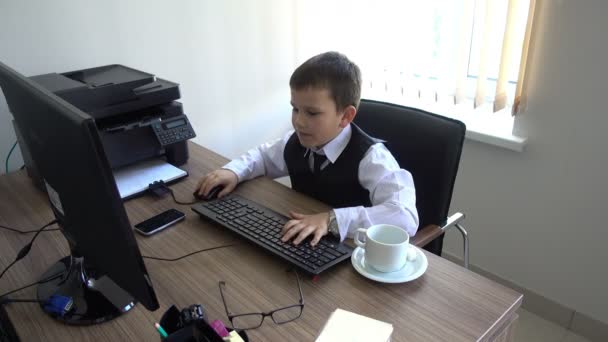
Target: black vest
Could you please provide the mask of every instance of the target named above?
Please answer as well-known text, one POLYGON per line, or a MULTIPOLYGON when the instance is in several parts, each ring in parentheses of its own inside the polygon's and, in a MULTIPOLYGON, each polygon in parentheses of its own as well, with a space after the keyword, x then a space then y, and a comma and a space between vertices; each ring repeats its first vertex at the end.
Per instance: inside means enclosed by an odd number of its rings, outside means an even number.
POLYGON ((346 147, 334 163, 329 163, 318 175, 314 175, 308 164, 308 155, 304 156, 306 148, 301 145, 295 132, 289 139, 284 149, 284 157, 291 180, 292 188, 317 199, 335 208, 358 206, 371 206, 369 191, 361 186, 359 182, 359 165, 365 154, 372 145, 382 141, 369 136, 356 125, 351 122, 351 137, 346 147))

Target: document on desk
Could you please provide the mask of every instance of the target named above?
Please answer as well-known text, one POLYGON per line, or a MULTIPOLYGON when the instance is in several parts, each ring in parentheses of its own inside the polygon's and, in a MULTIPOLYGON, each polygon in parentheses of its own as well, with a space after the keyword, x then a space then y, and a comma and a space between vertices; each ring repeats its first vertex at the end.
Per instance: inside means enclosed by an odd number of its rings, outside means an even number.
POLYGON ((172 165, 161 159, 155 159, 138 163, 114 170, 114 176, 121 198, 125 199, 140 193, 148 189, 149 185, 155 181, 163 181, 166 183, 187 176, 187 172, 172 165))
POLYGON ((315 342, 345 341, 354 342, 389 342, 393 329, 392 324, 384 322, 344 310, 338 308, 332 313, 315 342))

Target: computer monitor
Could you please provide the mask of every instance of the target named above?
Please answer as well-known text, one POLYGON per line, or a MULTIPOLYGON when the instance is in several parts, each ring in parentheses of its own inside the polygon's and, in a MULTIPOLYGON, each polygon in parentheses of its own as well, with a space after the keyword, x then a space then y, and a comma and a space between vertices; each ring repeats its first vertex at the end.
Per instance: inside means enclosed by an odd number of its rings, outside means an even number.
POLYGON ((159 305, 116 185, 94 121, 92 117, 0 62, 0 85, 9 108, 45 184, 50 206, 69 245, 71 254, 50 267, 40 279, 54 279, 38 284, 38 298, 43 302, 54 295, 72 297, 73 308, 65 315, 49 312, 42 303, 42 308, 53 317, 66 323, 84 325, 106 321, 130 310, 137 300, 150 310, 156 310, 159 305))

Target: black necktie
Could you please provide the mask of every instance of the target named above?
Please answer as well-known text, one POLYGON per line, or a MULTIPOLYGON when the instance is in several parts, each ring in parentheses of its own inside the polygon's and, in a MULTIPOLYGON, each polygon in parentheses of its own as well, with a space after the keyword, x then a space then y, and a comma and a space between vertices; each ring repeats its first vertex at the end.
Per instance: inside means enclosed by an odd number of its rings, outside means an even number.
POLYGON ((314 160, 313 165, 313 169, 315 174, 319 174, 320 173, 322 164, 327 160, 327 156, 316 153, 313 153, 313 158, 314 160))

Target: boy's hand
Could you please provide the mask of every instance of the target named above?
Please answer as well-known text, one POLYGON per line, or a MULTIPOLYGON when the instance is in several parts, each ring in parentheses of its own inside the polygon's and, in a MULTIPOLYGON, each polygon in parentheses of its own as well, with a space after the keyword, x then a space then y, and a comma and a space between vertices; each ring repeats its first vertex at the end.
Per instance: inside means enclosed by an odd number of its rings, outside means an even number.
POLYGON ((294 212, 290 212, 290 215, 293 219, 287 222, 283 228, 281 241, 285 242, 289 240, 294 237, 293 244, 297 245, 310 235, 313 234, 313 238, 310 244, 314 246, 319 242, 322 237, 328 234, 328 230, 329 212, 327 212, 311 215, 306 215, 294 212))
POLYGON ((232 171, 227 169, 219 169, 205 175, 198 183, 196 189, 199 195, 207 195, 211 189, 219 185, 223 186, 223 190, 218 193, 218 198, 222 197, 232 192, 238 183, 238 178, 236 174, 232 171))

